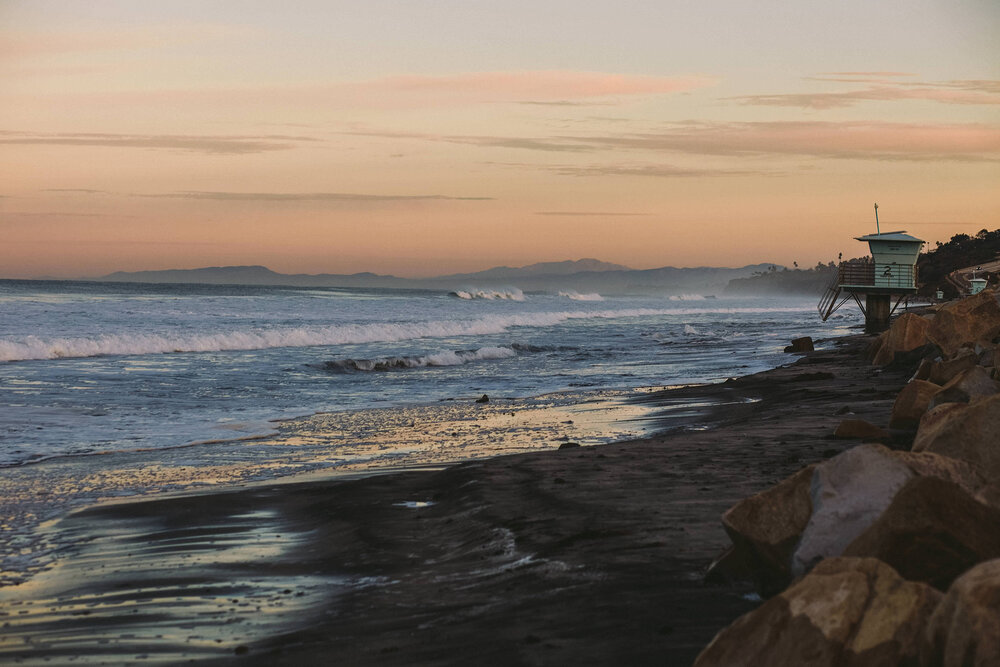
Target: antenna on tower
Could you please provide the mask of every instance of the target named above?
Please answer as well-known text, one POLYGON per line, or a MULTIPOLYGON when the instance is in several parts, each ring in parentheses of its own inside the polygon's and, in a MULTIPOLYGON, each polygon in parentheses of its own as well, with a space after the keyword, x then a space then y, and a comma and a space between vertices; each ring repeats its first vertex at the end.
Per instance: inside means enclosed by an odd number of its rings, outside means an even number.
POLYGON ((876 226, 877 234, 880 234, 878 218, 878 214, 877 213, 878 208, 877 201, 874 205, 875 213, 876 226))

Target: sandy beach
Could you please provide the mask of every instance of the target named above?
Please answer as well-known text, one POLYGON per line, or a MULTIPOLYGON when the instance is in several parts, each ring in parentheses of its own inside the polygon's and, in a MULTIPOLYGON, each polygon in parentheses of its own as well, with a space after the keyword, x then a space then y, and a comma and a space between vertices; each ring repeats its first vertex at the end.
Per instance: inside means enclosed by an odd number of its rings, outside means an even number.
POLYGON ((337 479, 321 478, 255 485, 239 490, 105 504, 77 512, 45 529, 70 538, 76 547, 54 567, 21 586, 4 589, 0 601, 0 661, 12 664, 149 664, 202 660, 264 665, 329 663, 388 665, 504 664, 689 664, 718 630, 760 603, 750 588, 703 581, 706 568, 728 543, 718 517, 737 500, 767 487, 808 464, 834 455, 858 443, 831 436, 845 414, 883 424, 898 390, 909 376, 904 370, 876 369, 864 360, 865 336, 834 340, 833 349, 808 353, 786 366, 719 384, 668 390, 644 397, 663 409, 663 434, 648 439, 506 456, 447 467, 337 479))

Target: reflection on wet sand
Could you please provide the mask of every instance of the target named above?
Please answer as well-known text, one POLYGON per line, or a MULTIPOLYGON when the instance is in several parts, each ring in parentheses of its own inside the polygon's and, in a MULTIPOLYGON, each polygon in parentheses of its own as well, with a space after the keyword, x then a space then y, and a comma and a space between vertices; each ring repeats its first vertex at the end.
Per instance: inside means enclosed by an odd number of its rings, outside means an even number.
POLYGON ((31 465, 5 469, 0 477, 0 527, 5 535, 0 547, 0 587, 19 583, 53 563, 67 544, 61 534, 36 530, 44 522, 99 501, 173 492, 200 491, 307 474, 316 477, 433 466, 499 455, 554 448, 567 441, 588 445, 644 436, 652 428, 653 407, 627 400, 650 390, 649 389, 555 394, 527 399, 494 399, 484 405, 468 400, 444 401, 436 405, 323 413, 273 424, 276 432, 265 437, 212 441, 174 448, 99 455, 54 458, 31 465))

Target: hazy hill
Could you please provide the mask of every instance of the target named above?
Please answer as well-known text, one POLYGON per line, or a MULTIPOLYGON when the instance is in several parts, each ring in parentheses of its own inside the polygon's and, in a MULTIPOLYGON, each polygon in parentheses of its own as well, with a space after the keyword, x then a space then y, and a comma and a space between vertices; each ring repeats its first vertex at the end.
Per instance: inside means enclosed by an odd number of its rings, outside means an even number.
POLYGON ((773 296, 789 295, 820 296, 834 279, 838 271, 837 267, 831 263, 826 265, 820 264, 810 269, 788 269, 783 267, 773 266, 749 276, 731 280, 724 290, 725 295, 740 296, 768 295, 773 296))
POLYGON ((513 267, 501 266, 474 273, 454 274, 439 277, 434 280, 507 280, 520 277, 545 275, 550 276, 562 276, 588 272, 625 271, 632 271, 629 267, 589 258, 577 260, 568 260, 560 262, 549 262, 537 263, 521 267, 513 267))
POLYGON ((180 283, 307 286, 374 287, 408 287, 409 281, 398 277, 367 272, 352 274, 284 274, 275 272, 261 265, 245 266, 208 267, 195 269, 176 269, 155 271, 117 272, 98 278, 98 280, 116 282, 180 283))
POLYGON ((525 291, 542 291, 573 290, 581 293, 594 292, 609 294, 620 293, 719 294, 732 279, 746 277, 765 270, 771 265, 759 264, 736 268, 703 267, 689 268, 664 267, 646 270, 636 270, 592 259, 541 263, 518 268, 498 267, 475 273, 459 274, 423 279, 410 279, 371 273, 343 274, 281 274, 262 266, 237 266, 112 273, 98 280, 121 282, 186 283, 306 286, 329 287, 368 287, 423 288, 450 290, 468 288, 499 288, 516 287, 525 291))

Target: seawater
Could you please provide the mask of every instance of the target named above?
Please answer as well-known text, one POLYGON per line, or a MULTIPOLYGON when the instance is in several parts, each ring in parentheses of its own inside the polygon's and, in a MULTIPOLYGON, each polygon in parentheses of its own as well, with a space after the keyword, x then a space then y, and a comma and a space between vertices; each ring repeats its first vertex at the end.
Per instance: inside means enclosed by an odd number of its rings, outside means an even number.
POLYGON ((38 523, 78 505, 102 498, 282 476, 325 469, 435 464, 558 444, 569 438, 590 444, 648 433, 628 399, 643 388, 714 382, 789 362, 782 349, 793 337, 829 338, 846 333, 861 317, 846 308, 827 324, 819 321, 813 299, 706 298, 702 295, 606 295, 574 292, 524 293, 514 285, 501 289, 458 284, 450 291, 143 284, 55 281, 0 281, 0 521, 7 534, 0 548, 0 584, 33 567, 44 549, 31 534, 38 523), (600 404, 604 418, 587 419, 600 404), (484 393, 491 399, 485 406, 473 402, 484 393), (545 412, 548 421, 529 418, 545 412))
POLYGON ((525 398, 553 392, 710 382, 780 364, 787 340, 798 335, 831 336, 847 323, 821 324, 810 301, 556 294, 524 294, 517 290, 464 289, 453 292, 71 282, 0 281, 0 465, 15 465, 49 457, 164 447, 269 431, 269 421, 322 412, 408 405, 479 396, 525 398))

